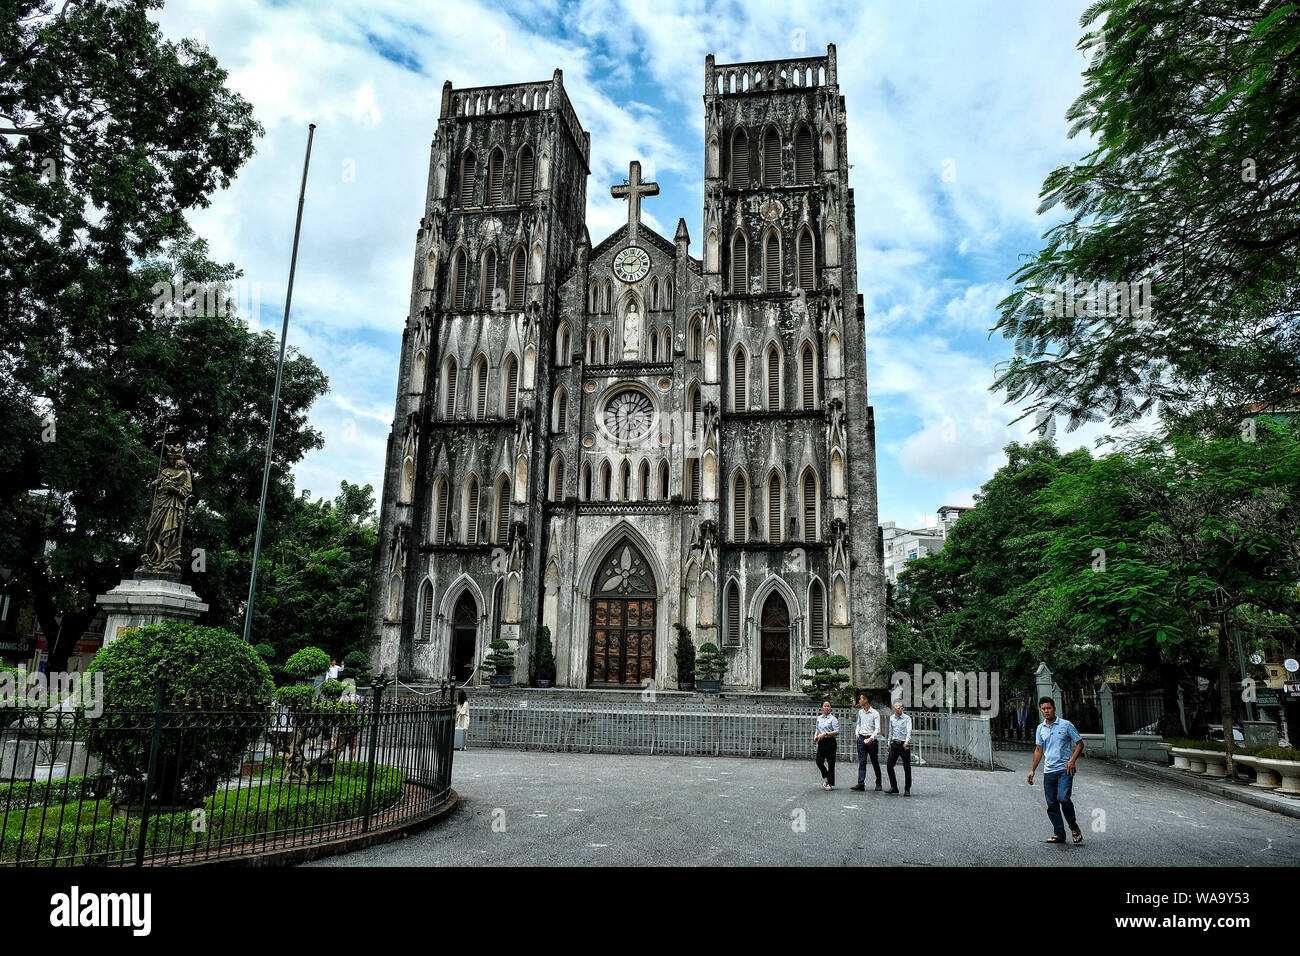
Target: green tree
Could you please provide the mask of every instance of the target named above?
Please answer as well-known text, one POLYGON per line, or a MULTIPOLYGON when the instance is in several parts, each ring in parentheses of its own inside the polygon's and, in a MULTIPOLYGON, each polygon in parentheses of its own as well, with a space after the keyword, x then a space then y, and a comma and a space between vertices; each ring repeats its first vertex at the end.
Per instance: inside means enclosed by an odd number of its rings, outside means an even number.
POLYGON ((1300 331, 1295 304, 1300 295, 1300 79, 1294 65, 1300 43, 1300 5, 1230 0, 1099 0, 1084 13, 1080 50, 1093 53, 1083 91, 1068 112, 1072 135, 1085 131, 1097 144, 1082 160, 1052 171, 1043 185, 1041 212, 1062 204, 1069 217, 1045 235, 1045 246, 1012 276, 1018 286, 1004 302, 997 329, 1016 342, 1016 356, 1004 365, 993 388, 1006 390, 1008 401, 1026 400, 1025 411, 1067 415, 1069 428, 1106 415, 1123 424, 1157 408, 1173 423, 1221 423, 1241 419, 1241 409, 1254 401, 1272 406, 1290 400, 1300 385, 1300 331), (1139 282, 1152 280, 1153 312, 1145 317, 1104 314, 1066 314, 1047 294, 1054 284, 1139 282))
MULTIPOLYGON (((203 573, 186 566, 183 571, 211 606, 210 620, 237 628, 245 593, 261 473, 277 349, 271 334, 253 335, 236 318, 160 297, 158 283, 223 284, 237 277, 235 267, 212 262, 186 222, 186 211, 206 205, 212 190, 227 187, 261 132, 248 103, 225 87, 226 73, 202 45, 166 41, 148 16, 160 0, 87 3, 7 3, 0 47, 0 232, 0 514, 0 561, 32 595, 41 630, 52 639, 51 668, 59 669, 96 612, 94 598, 137 567, 148 506, 147 482, 156 471, 162 433, 184 444, 195 482, 185 543, 206 552, 203 573)), ((286 364, 268 515, 271 527, 285 514, 293 494, 287 470, 322 439, 306 425, 306 412, 327 383, 312 361, 295 355, 286 364)))
POLYGON ((349 651, 362 649, 370 570, 377 537, 375 506, 372 486, 356 486, 345 481, 334 500, 309 501, 300 496, 289 501, 286 515, 277 525, 273 539, 264 545, 260 563, 258 593, 254 609, 254 633, 276 649, 274 660, 284 661, 288 655, 309 644, 318 647, 340 662, 349 651))

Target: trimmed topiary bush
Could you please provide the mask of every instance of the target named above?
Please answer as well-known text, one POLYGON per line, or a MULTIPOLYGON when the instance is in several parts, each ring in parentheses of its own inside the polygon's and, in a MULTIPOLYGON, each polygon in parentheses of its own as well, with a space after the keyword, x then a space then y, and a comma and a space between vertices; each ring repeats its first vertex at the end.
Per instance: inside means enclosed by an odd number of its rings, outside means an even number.
POLYGON ((286 676, 293 680, 302 681, 309 681, 326 673, 330 666, 330 656, 324 651, 315 647, 308 647, 302 649, 290 656, 283 668, 286 676))
POLYGON ((367 683, 372 679, 370 658, 362 650, 354 650, 347 653, 343 660, 343 677, 352 677, 359 683, 367 683))
POLYGON ((102 673, 104 684, 103 716, 90 722, 86 749, 113 771, 116 787, 131 800, 142 796, 149 761, 156 691, 161 686, 164 710, 203 711, 192 720, 167 719, 161 736, 154 790, 156 798, 164 804, 192 804, 216 790, 217 784, 236 769, 246 748, 265 728, 264 723, 243 713, 232 714, 221 711, 269 711, 274 688, 267 665, 243 638, 226 630, 170 621, 127 632, 98 653, 86 673, 102 673))

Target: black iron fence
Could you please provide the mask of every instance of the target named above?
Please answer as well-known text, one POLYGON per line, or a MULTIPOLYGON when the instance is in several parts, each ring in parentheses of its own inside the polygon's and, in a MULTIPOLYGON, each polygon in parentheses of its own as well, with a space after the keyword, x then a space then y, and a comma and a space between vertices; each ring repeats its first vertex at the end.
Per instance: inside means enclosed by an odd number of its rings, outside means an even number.
POLYGON ((155 709, 147 712, 108 712, 99 716, 61 710, 0 714, 0 865, 168 865, 237 858, 334 841, 426 818, 450 797, 454 706, 449 698, 385 702, 380 688, 369 699, 303 711, 155 709))

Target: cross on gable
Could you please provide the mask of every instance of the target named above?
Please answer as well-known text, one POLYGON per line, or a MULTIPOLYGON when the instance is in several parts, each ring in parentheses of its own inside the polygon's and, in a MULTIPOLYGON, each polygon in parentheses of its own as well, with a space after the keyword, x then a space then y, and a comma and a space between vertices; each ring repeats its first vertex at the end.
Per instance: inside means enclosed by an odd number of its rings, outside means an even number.
POLYGON ((611 195, 616 198, 628 200, 628 240, 630 244, 636 245, 640 215, 641 197, 658 195, 660 186, 654 182, 642 182, 641 177, 641 163, 635 160, 630 163, 628 180, 624 184, 611 187, 611 195))

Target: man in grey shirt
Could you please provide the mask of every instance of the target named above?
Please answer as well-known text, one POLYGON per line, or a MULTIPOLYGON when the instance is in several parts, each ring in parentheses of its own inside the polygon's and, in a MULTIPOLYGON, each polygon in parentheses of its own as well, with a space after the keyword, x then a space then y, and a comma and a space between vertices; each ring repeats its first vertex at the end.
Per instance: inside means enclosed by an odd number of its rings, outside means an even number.
POLYGON ((859 693, 859 708, 855 729, 855 736, 859 761, 858 782, 851 790, 864 791, 867 761, 869 755, 874 770, 876 783, 875 790, 882 791, 881 771, 878 760, 878 740, 880 724, 880 716, 870 705, 871 699, 869 694, 864 691, 859 693))
POLYGON ((890 793, 899 794, 894 767, 899 758, 903 760, 905 775, 905 784, 904 795, 909 797, 912 778, 910 763, 910 741, 912 726, 911 717, 904 713, 904 702, 900 698, 893 703, 894 712, 889 724, 889 756, 887 762, 887 770, 891 785, 890 793))
POLYGON ((822 712, 817 718, 814 739, 817 745, 816 764, 824 780, 824 789, 828 791, 834 789, 834 777, 839 727, 838 720, 832 712, 832 703, 825 699, 822 703, 822 712))

